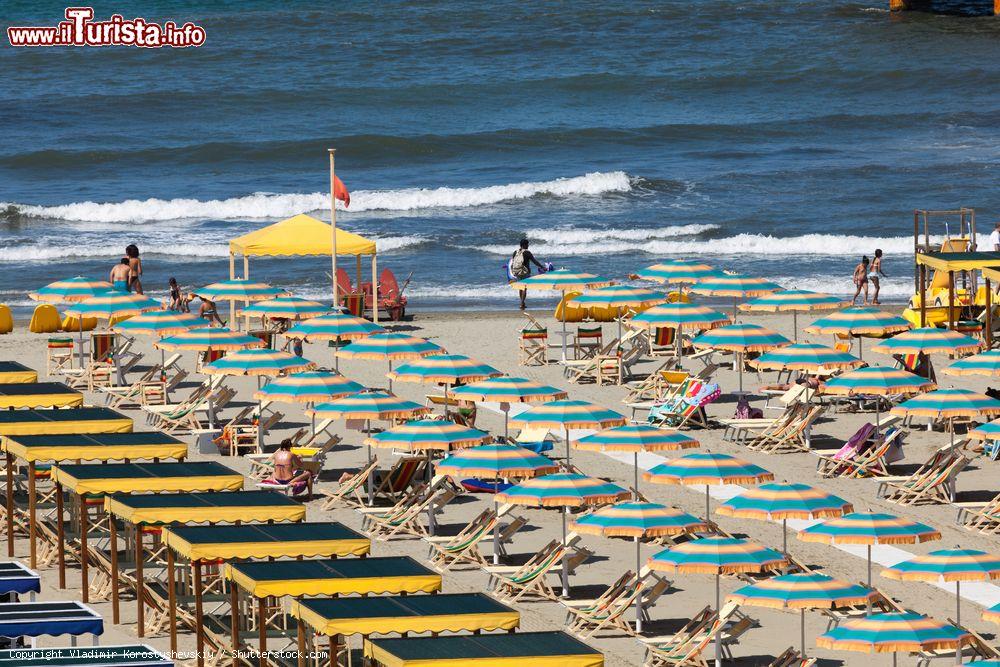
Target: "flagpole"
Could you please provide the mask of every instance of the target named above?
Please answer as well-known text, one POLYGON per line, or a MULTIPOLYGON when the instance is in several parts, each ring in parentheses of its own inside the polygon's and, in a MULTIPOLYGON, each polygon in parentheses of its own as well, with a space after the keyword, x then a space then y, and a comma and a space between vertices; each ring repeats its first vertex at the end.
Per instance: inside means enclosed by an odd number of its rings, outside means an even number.
POLYGON ((336 216, 335 157, 335 148, 329 148, 330 182, 331 222, 332 234, 331 257, 332 274, 331 275, 333 300, 332 305, 335 309, 339 301, 337 275, 337 251, 336 216))

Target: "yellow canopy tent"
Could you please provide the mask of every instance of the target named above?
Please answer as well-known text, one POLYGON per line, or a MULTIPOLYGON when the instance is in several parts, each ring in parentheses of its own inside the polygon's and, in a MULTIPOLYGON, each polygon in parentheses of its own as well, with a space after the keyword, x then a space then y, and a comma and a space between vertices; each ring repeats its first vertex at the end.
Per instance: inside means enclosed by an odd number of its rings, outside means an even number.
MULTIPOLYGON (((235 278, 236 256, 243 256, 243 279, 249 278, 249 256, 271 257, 284 256, 334 256, 334 237, 331 225, 305 214, 300 214, 230 240, 230 278, 235 278)), ((337 227, 335 246, 337 255, 352 255, 356 256, 357 280, 361 282, 361 255, 371 255, 373 294, 373 320, 378 321, 377 303, 378 299, 376 242, 337 227)), ((336 283, 336 264, 334 260, 332 281, 336 283)))

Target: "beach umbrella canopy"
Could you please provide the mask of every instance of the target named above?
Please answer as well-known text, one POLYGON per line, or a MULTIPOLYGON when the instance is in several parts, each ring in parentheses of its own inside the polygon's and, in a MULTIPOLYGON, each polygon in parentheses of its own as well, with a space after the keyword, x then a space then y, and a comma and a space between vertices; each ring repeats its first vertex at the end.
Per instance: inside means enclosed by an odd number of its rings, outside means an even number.
MULTIPOLYGON (((722 537, 708 537, 678 544, 656 554, 647 561, 648 566, 655 571, 687 573, 715 574, 716 593, 715 608, 717 612, 721 609, 720 578, 722 574, 734 574, 766 571, 785 565, 787 561, 786 557, 780 553, 745 539, 722 537)), ((716 636, 716 666, 721 665, 721 631, 716 636)))
MULTIPOLYGON (((981 393, 959 388, 940 389, 916 396, 892 408, 891 414, 902 416, 921 416, 936 420, 940 419, 951 420, 960 417, 970 417, 977 418, 1000 415, 1000 401, 981 393)), ((955 440, 955 428, 950 428, 951 447, 954 448, 955 440)))
POLYGON ((431 419, 410 421, 364 439, 364 444, 375 447, 406 449, 414 451, 462 449, 482 445, 491 439, 490 433, 460 425, 452 421, 431 419))
POLYGON ((567 465, 571 463, 569 429, 600 429, 623 425, 627 422, 622 415, 614 411, 585 401, 575 400, 558 400, 535 406, 517 415, 512 422, 519 428, 534 426, 548 428, 563 428, 565 436, 567 465))
POLYGON ((665 294, 644 288, 625 285, 611 285, 585 291, 573 300, 574 306, 587 307, 616 308, 618 316, 618 337, 621 338, 621 319, 624 308, 641 309, 666 301, 667 297, 665 294))
POLYGON ((429 413, 430 409, 414 402, 403 399, 386 392, 376 391, 351 395, 331 402, 317 404, 306 414, 313 414, 317 417, 327 419, 353 419, 376 420, 411 419, 417 416, 429 413))
POLYGON ((902 332, 873 346, 873 351, 888 354, 966 354, 977 351, 982 347, 980 341, 950 329, 931 327, 925 327, 902 332))
MULTIPOLYGON (((442 354, 446 351, 441 347, 423 338, 416 337, 405 334, 385 332, 372 335, 357 339, 335 352, 337 359, 342 358, 369 360, 383 360, 388 362, 388 370, 392 372, 392 361, 397 360, 411 360, 438 354, 442 354)), ((392 380, 390 377, 389 390, 392 391, 392 380)))
POLYGON ((787 554, 787 519, 822 519, 842 516, 853 511, 852 504, 837 496, 805 484, 791 483, 766 483, 740 494, 723 503, 715 510, 720 515, 761 520, 778 520, 782 521, 783 537, 783 552, 787 554))
MULTIPOLYGON (((828 380, 821 388, 822 393, 838 395, 871 395, 882 396, 912 393, 933 389, 936 385, 929 380, 900 369, 878 366, 870 366, 849 371, 828 380)), ((881 405, 876 401, 875 436, 879 433, 881 405)))
POLYGON ((98 280, 92 280, 80 276, 53 282, 29 294, 30 298, 37 301, 56 303, 71 303, 83 301, 99 294, 114 290, 110 282, 98 280))
POLYGON ((147 335, 163 337, 207 326, 207 321, 191 313, 185 313, 167 310, 155 310, 140 314, 118 323, 112 327, 115 332, 132 335, 147 335))
POLYGON ((823 574, 810 572, 781 575, 738 589, 727 597, 727 602, 734 602, 738 604, 779 609, 800 609, 800 654, 805 658, 805 610, 810 609, 832 609, 843 606, 860 604, 872 601, 879 593, 863 586, 838 580, 823 574))
POLYGON ((393 371, 387 374, 391 379, 397 381, 451 385, 477 381, 502 375, 500 371, 484 363, 466 356, 457 354, 434 354, 402 364, 393 371))
MULTIPOLYGON (((562 507, 562 543, 566 544, 567 518, 569 508, 618 502, 630 498, 630 492, 612 483, 578 473, 567 472, 546 475, 522 481, 495 495, 498 502, 517 504, 532 507, 562 507)), ((562 565, 562 597, 568 597, 569 591, 567 552, 564 551, 562 565)))
POLYGON ((708 277, 701 281, 692 288, 693 292, 703 295, 721 297, 748 298, 760 296, 783 290, 781 286, 765 279, 738 274, 723 274, 718 276, 708 277))
POLYGON ((757 298, 739 306, 741 311, 772 312, 791 312, 793 316, 793 336, 797 342, 798 331, 797 318, 799 312, 806 312, 818 310, 830 310, 844 307, 850 303, 840 298, 828 294, 803 290, 781 290, 757 298))
POLYGON ((692 341, 692 346, 702 349, 708 348, 732 351, 736 353, 738 357, 737 364, 739 368, 739 391, 742 392, 743 384, 743 360, 747 352, 760 352, 770 350, 792 344, 787 338, 765 327, 754 324, 733 324, 702 333, 692 341))
POLYGON ((203 367, 203 373, 212 374, 243 376, 274 376, 308 370, 315 368, 315 363, 301 357, 286 352, 267 349, 244 349, 236 351, 208 364, 203 367))
POLYGON ((243 279, 232 279, 214 283, 195 291, 194 295, 213 301, 245 301, 250 302, 273 298, 288 293, 283 289, 274 287, 262 282, 243 279))
MULTIPOLYGON (((912 327, 905 319, 890 313, 868 306, 854 306, 826 316, 815 321, 805 328, 806 332, 816 334, 836 334, 858 336, 866 335, 877 336, 882 336, 908 330, 912 327)), ((863 357, 863 349, 859 339, 859 357, 863 357)))
POLYGON ((843 622, 817 639, 817 646, 832 650, 844 650, 868 653, 893 653, 893 664, 896 665, 896 652, 916 652, 932 650, 958 649, 969 634, 958 627, 912 612, 894 612, 876 614, 843 622))
POLYGON ((709 278, 725 275, 711 266, 695 260, 669 260, 639 270, 636 275, 640 278, 666 284, 681 284, 694 283, 709 278))
POLYGON ((989 622, 996 623, 1000 624, 1000 604, 992 606, 988 609, 984 610, 982 614, 982 619, 989 622))
POLYGON ((612 281, 601 276, 583 272, 574 272, 568 269, 561 268, 532 276, 523 280, 512 283, 513 288, 520 290, 529 289, 567 291, 579 291, 609 285, 612 281))
POLYGON ((657 428, 647 425, 627 425, 603 430, 580 439, 573 444, 577 449, 604 452, 608 451, 632 453, 634 459, 635 487, 638 491, 639 470, 638 457, 640 452, 674 451, 700 447, 699 441, 679 431, 657 428))
POLYGON ((867 546, 867 586, 871 588, 871 546, 879 544, 912 544, 941 539, 941 534, 930 526, 904 518, 882 513, 854 512, 806 528, 798 532, 798 539, 808 542, 817 542, 829 544, 850 544, 867 546))
POLYGON ((864 365, 863 361, 849 354, 824 345, 813 343, 797 343, 766 352, 756 359, 748 361, 750 366, 763 370, 780 370, 815 371, 822 369, 840 370, 857 368, 864 365))
POLYGON ((568 398, 568 392, 524 378, 500 376, 474 382, 453 389, 452 394, 455 399, 480 402, 498 402, 504 415, 504 436, 508 436, 510 403, 543 403, 568 398))
MULTIPOLYGON (((499 490, 499 479, 504 478, 529 478, 556 473, 559 469, 558 465, 548 458, 516 445, 496 443, 489 443, 465 449, 457 450, 436 464, 437 473, 455 477, 466 475, 496 480, 494 487, 494 511, 499 512, 496 494, 499 490)), ((493 563, 498 565, 500 552, 499 535, 499 520, 494 522, 493 535, 494 542, 493 563)))
POLYGON ((288 338, 310 341, 317 340, 353 340, 366 337, 378 333, 385 333, 384 329, 380 326, 362 318, 344 313, 331 312, 322 315, 306 319, 293 325, 284 335, 288 338))
POLYGON ((302 320, 327 314, 331 308, 319 302, 293 296, 283 296, 258 301, 243 309, 243 314, 249 316, 259 316, 274 319, 302 320))
MULTIPOLYGON (((628 501, 598 509, 593 512, 583 516, 570 524, 571 529, 577 532, 608 537, 624 537, 633 539, 636 549, 636 574, 642 571, 641 540, 680 535, 708 529, 708 524, 697 518, 680 510, 657 503, 628 501)), ((641 596, 636 596, 636 631, 642 631, 641 596)))
POLYGON ((983 440, 996 440, 1000 439, 1000 419, 999 420, 983 424, 974 429, 970 430, 967 435, 970 439, 983 440))
POLYGON ((948 582, 956 582, 956 622, 961 625, 961 604, 960 586, 962 581, 986 581, 1000 577, 1000 556, 992 555, 981 550, 957 549, 938 550, 903 561, 881 571, 881 575, 890 579, 903 581, 948 582))
POLYGON ((254 399, 295 403, 314 403, 333 400, 364 391, 364 386, 337 373, 326 371, 306 371, 293 373, 273 380, 254 394, 254 399))
POLYGON ((77 302, 64 310, 66 314, 77 317, 89 317, 109 319, 137 315, 145 312, 162 309, 162 305, 158 302, 141 294, 113 290, 109 290, 77 302))
POLYGON ((710 515, 709 486, 727 484, 756 484, 773 480, 773 474, 757 465, 726 454, 699 452, 673 459, 653 467, 642 476, 645 481, 660 484, 683 485, 705 485, 706 512, 705 517, 707 521, 710 515))
POLYGON ((236 350, 263 347, 263 341, 257 337, 235 332, 227 328, 213 327, 202 327, 192 329, 164 338, 154 343, 155 348, 169 350, 236 350))
POLYGON ((989 350, 958 360, 944 368, 944 373, 955 376, 978 375, 993 377, 1000 377, 1000 350, 989 350))
POLYGON ((658 305, 639 313, 628 322, 628 326, 635 328, 650 329, 668 327, 676 328, 687 327, 694 329, 711 329, 731 323, 729 316, 708 306, 687 302, 676 302, 658 305))

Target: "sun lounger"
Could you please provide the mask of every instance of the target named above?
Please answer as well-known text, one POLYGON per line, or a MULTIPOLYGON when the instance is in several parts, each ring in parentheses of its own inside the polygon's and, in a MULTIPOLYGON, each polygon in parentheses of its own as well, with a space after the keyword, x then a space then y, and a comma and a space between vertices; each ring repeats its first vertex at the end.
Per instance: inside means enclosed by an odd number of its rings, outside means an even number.
POLYGON ((708 419, 704 407, 715 401, 722 394, 717 384, 693 378, 688 380, 677 395, 652 408, 647 419, 647 423, 654 426, 662 426, 680 429, 690 423, 704 428, 708 428, 708 419))
POLYGON ((933 465, 923 466, 910 476, 881 478, 877 491, 877 496, 888 501, 906 505, 927 503, 942 504, 953 502, 955 498, 956 478, 970 461, 960 454, 943 454, 933 465))
POLYGON ((878 439, 869 438, 861 443, 853 456, 845 455, 838 459, 835 455, 818 455, 817 472, 824 477, 846 477, 850 478, 871 477, 883 477, 888 475, 888 466, 890 461, 897 460, 905 433, 901 428, 891 427, 881 433, 878 439))
POLYGON ((320 489, 319 494, 325 498, 320 508, 323 511, 329 511, 341 504, 356 507, 362 507, 366 505, 364 493, 368 477, 378 469, 379 463, 378 458, 374 458, 367 465, 340 483, 336 490, 320 489))
POLYGON ((1000 494, 986 503, 975 503, 967 502, 954 504, 959 508, 958 517, 958 523, 968 529, 994 535, 1000 533, 1000 494))
POLYGON ((769 453, 780 453, 797 451, 804 452, 809 452, 810 448, 807 436, 810 429, 825 411, 826 406, 814 404, 808 407, 799 417, 792 420, 783 428, 773 433, 765 433, 743 443, 751 450, 769 453))
POLYGON ((376 471, 373 476, 373 483, 372 496, 369 500, 370 505, 379 500, 384 500, 391 503, 397 502, 426 478, 426 472, 427 460, 425 456, 403 456, 395 461, 392 467, 386 471, 376 471))
POLYGON ((816 664, 816 658, 804 658, 794 647, 789 647, 767 666, 770 667, 811 667, 816 664))
POLYGON ((383 541, 399 536, 410 536, 425 537, 433 534, 434 524, 432 517, 439 513, 458 493, 453 486, 443 483, 447 480, 442 476, 431 482, 413 501, 408 503, 401 511, 385 513, 369 513, 364 516, 364 528, 372 539, 383 541), (428 524, 426 528, 422 522, 425 512, 428 517, 428 524))
POLYGON ((637 636, 635 626, 626 619, 635 612, 638 600, 640 618, 644 621, 649 620, 648 610, 654 606, 659 597, 670 588, 670 582, 652 573, 648 568, 644 567, 637 577, 630 569, 608 587, 597 599, 585 601, 573 600, 560 600, 567 608, 567 615, 564 625, 569 631, 582 639, 588 639, 601 630, 607 628, 614 628, 630 636, 637 636))
POLYGON ((547 581, 548 574, 559 574, 563 557, 569 548, 557 540, 552 540, 523 565, 514 569, 490 566, 485 569, 490 577, 488 587, 493 595, 502 601, 516 602, 527 595, 555 601, 558 597, 547 581))

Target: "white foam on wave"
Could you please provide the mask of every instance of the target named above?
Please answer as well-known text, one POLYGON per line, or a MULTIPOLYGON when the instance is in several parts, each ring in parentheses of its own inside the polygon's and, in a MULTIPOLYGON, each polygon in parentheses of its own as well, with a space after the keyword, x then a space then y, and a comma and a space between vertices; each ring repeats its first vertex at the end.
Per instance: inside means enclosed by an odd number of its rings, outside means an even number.
MULTIPOLYGON (((537 248, 537 253, 549 256, 561 256, 641 252, 653 255, 706 255, 821 256, 852 256, 871 255, 876 248, 880 248, 887 254, 913 254, 913 237, 876 237, 824 234, 810 234, 792 237, 779 237, 757 234, 741 234, 730 237, 700 240, 665 239, 652 237, 643 232, 636 238, 626 238, 621 230, 607 230, 603 232, 593 232, 594 238, 589 240, 579 240, 561 237, 556 229, 548 233, 552 240, 537 248)), ((507 255, 510 251, 508 245, 473 246, 473 249, 497 255, 507 255)), ((984 247, 988 237, 980 236, 979 247, 984 247)), ((932 238, 932 242, 940 242, 940 238, 932 238)), ((692 232, 684 235, 695 235, 700 232, 692 232)))
MULTIPOLYGON (((304 212, 326 211, 329 206, 329 194, 322 192, 282 194, 260 192, 240 197, 204 201, 195 199, 149 199, 102 203, 89 201, 56 206, 37 206, 0 202, 0 208, 15 206, 27 217, 111 223, 132 223, 192 219, 261 219, 282 218, 304 212)), ((414 188, 395 190, 359 190, 351 193, 351 212, 378 211, 413 211, 425 209, 475 207, 544 195, 566 197, 630 191, 631 185, 628 175, 622 171, 589 173, 585 175, 537 182, 522 182, 475 188, 414 188)))
MULTIPOLYGON (((787 289, 798 289, 824 293, 840 296, 852 297, 856 291, 850 275, 842 276, 813 276, 771 276, 765 278, 787 289)), ((907 299, 913 295, 913 286, 912 275, 893 276, 888 279, 883 278, 880 282, 880 300, 891 299, 898 301, 907 299)), ((873 292, 874 288, 869 284, 869 293, 873 292)))
POLYGON ((597 242, 618 241, 646 241, 673 237, 694 236, 718 228, 716 224, 689 224, 684 225, 654 228, 630 229, 585 229, 572 227, 564 228, 532 229, 524 233, 528 238, 556 246, 586 244, 597 242))
MULTIPOLYGON (((95 245, 91 246, 81 245, 70 246, 54 245, 29 245, 0 248, 0 262, 28 262, 74 258, 110 258, 121 257, 123 245, 95 245)), ((181 244, 159 245, 143 245, 142 253, 150 255, 181 256, 192 260, 225 257, 229 255, 228 246, 223 244, 181 244)))

